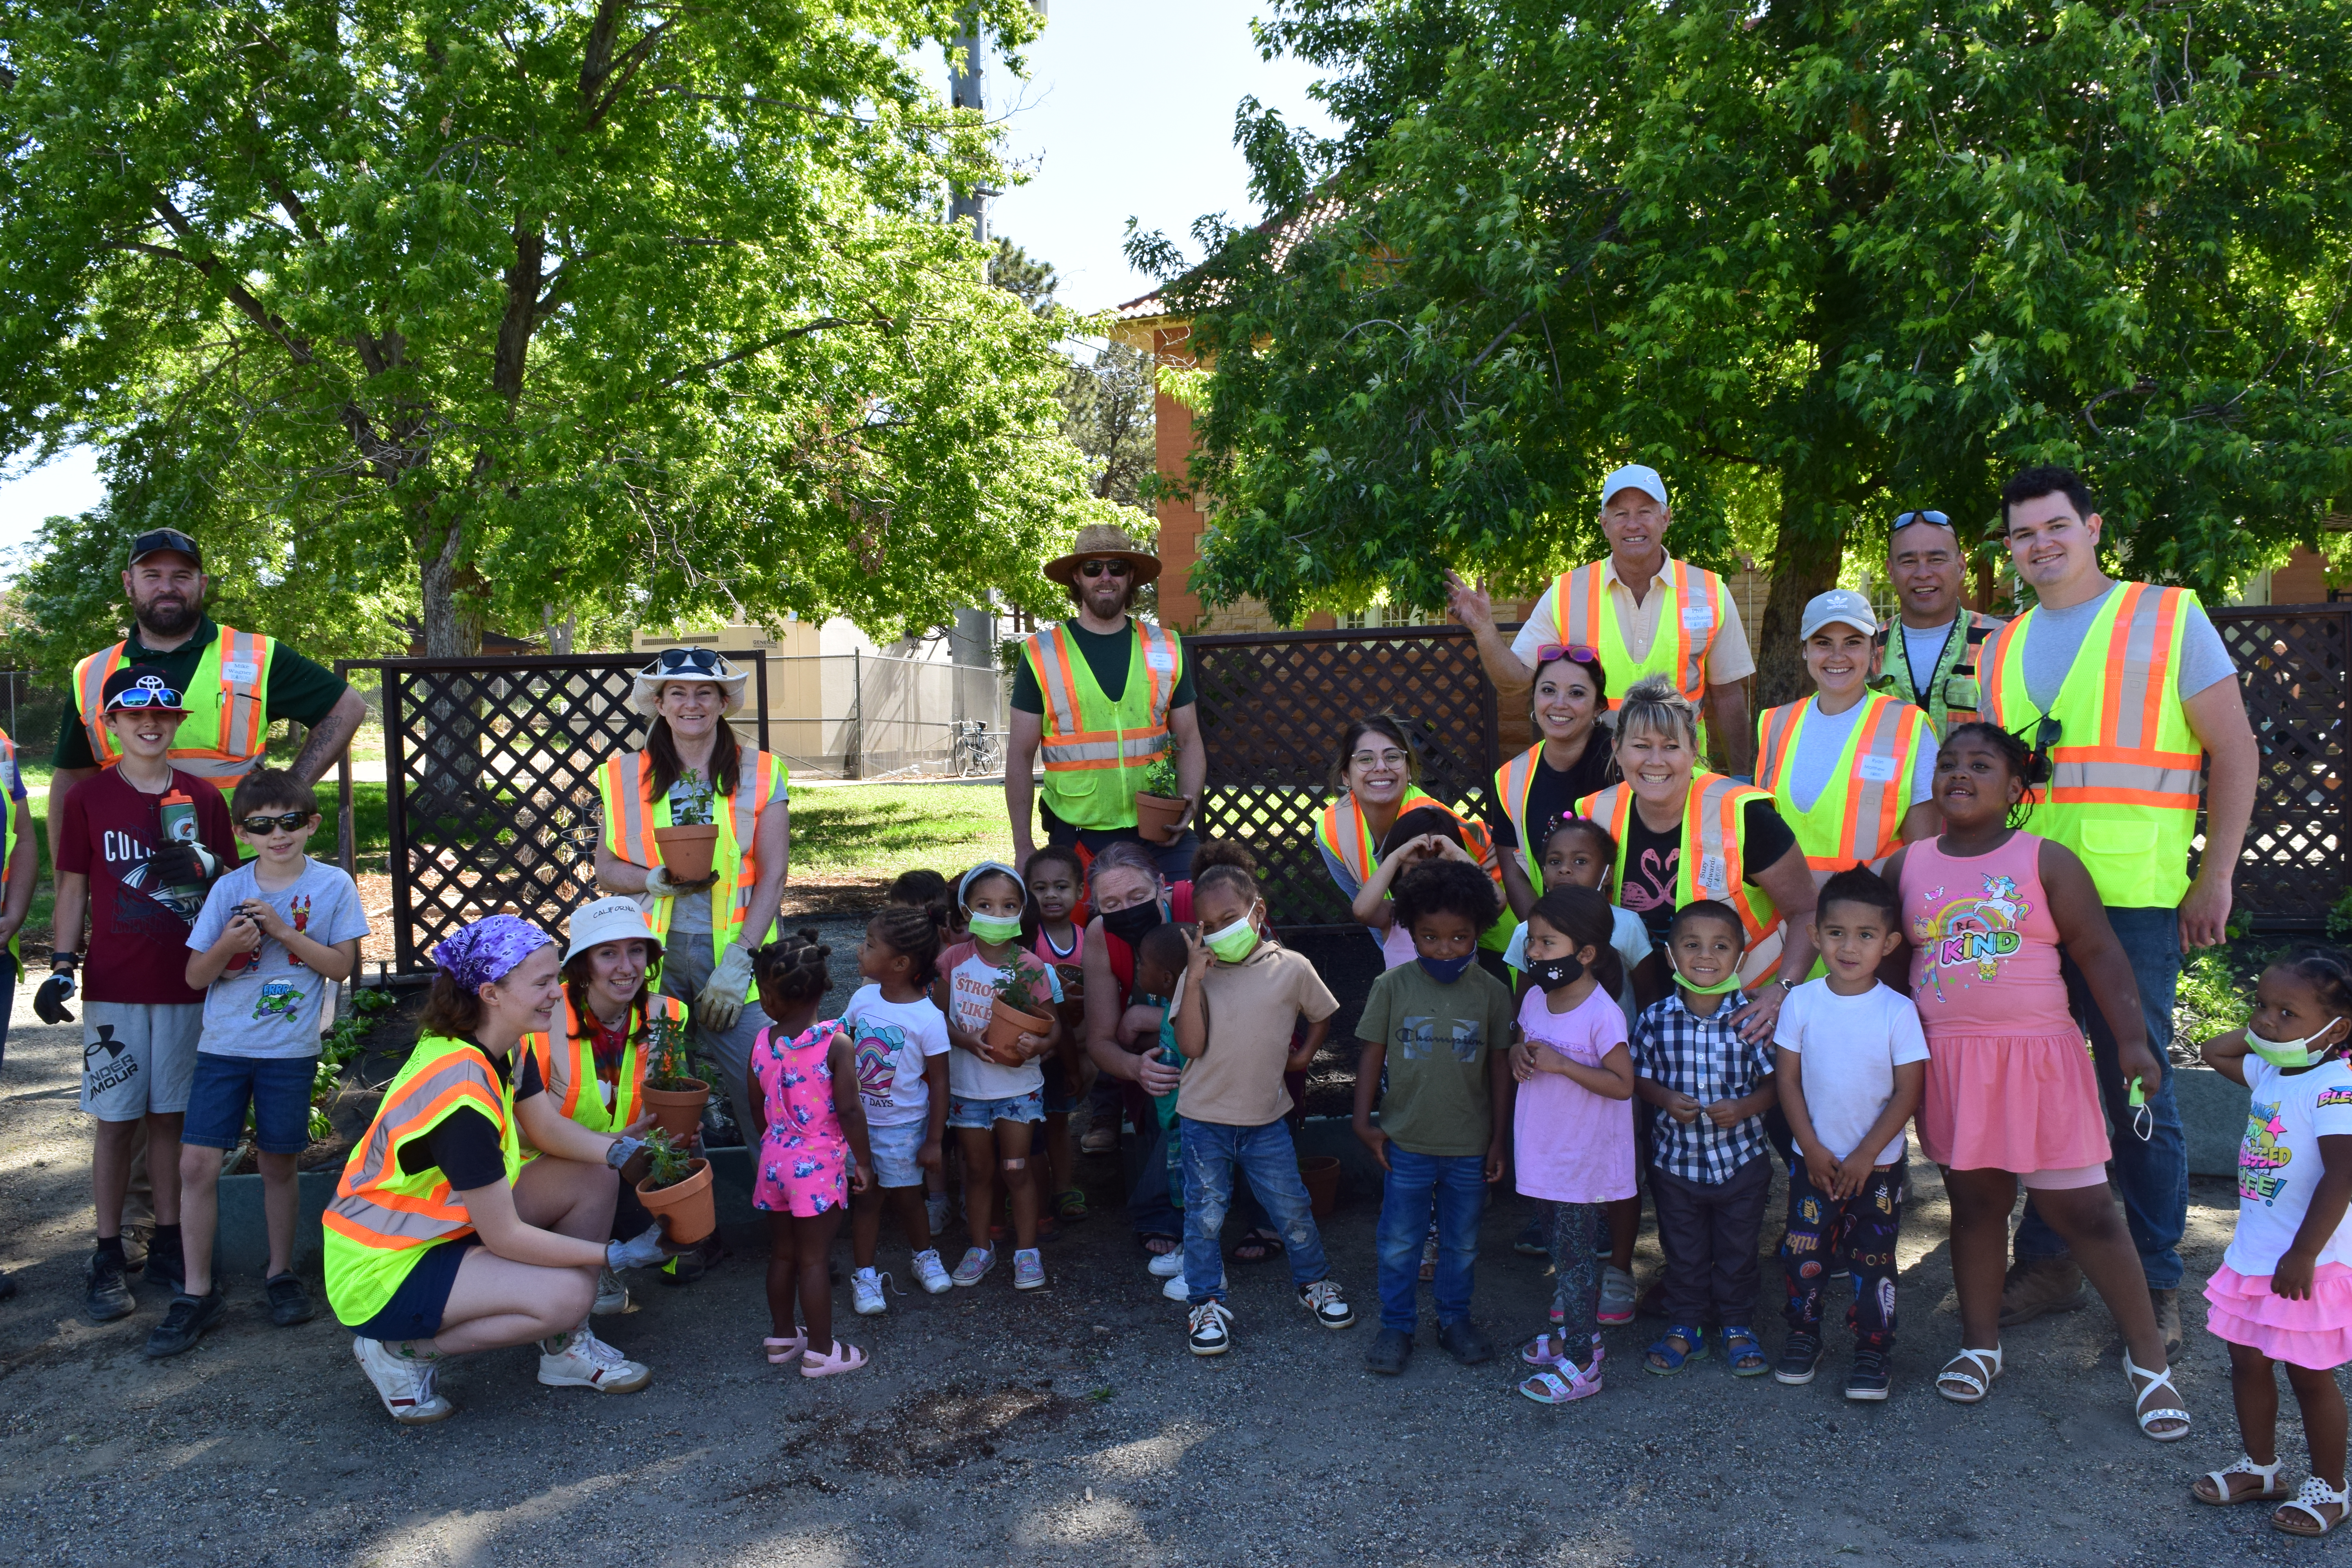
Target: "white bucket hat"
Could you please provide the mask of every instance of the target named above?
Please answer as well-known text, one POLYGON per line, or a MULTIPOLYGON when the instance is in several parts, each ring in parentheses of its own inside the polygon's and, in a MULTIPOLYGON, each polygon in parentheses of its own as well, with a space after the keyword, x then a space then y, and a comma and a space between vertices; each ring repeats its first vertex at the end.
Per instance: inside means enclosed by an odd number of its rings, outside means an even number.
POLYGON ((662 945, 635 898, 618 895, 598 899, 573 911, 568 925, 569 941, 564 963, 604 943, 635 940, 650 944, 653 958, 658 958, 662 945))
POLYGON ((715 650, 698 647, 682 647, 663 650, 651 664, 635 673, 628 705, 635 710, 649 717, 656 713, 661 687, 675 682, 717 684, 722 689, 722 714, 732 714, 741 707, 748 676, 715 650))

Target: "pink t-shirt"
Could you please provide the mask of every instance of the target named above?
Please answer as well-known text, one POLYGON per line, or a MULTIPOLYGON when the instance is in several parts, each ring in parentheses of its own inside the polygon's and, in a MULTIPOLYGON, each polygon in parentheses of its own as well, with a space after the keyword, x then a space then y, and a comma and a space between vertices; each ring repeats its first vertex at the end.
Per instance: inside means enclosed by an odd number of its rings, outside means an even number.
MULTIPOLYGON (((1517 1190, 1523 1194, 1558 1203, 1597 1204, 1633 1195, 1635 1189, 1634 1123, 1628 1101, 1608 1099, 1559 1073, 1540 1073, 1518 1086, 1514 1122, 1517 1190)), ((1564 1014, 1551 1014, 1545 993, 1531 988, 1522 1003, 1517 1021, 1524 1035, 1541 1048, 1550 1048, 1583 1066, 1598 1068, 1610 1050, 1627 1042, 1624 1016, 1612 995, 1598 984, 1578 1006, 1564 1014)))

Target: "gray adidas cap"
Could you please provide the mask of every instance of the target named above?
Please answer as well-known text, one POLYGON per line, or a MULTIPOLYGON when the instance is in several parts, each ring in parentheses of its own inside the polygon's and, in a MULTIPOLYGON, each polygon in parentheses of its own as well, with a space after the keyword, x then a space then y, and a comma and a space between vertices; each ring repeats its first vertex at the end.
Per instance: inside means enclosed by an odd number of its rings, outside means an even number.
POLYGON ((1861 593, 1845 589, 1833 589, 1812 597, 1805 605, 1801 623, 1801 639, 1809 639, 1824 626, 1839 624, 1849 626, 1867 635, 1874 635, 1879 626, 1868 600, 1861 593))

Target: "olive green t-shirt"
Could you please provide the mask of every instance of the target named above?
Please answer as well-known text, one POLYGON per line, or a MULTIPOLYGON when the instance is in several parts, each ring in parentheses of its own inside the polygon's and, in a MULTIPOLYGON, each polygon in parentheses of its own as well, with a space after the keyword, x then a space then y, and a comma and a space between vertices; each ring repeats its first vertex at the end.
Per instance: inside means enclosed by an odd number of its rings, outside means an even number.
POLYGON ((1494 1134, 1487 1059, 1490 1050, 1508 1048, 1516 1012, 1510 990, 1475 963, 1453 984, 1441 984, 1415 960, 1389 970, 1373 984, 1356 1030, 1360 1040, 1384 1045, 1387 1086, 1379 1106, 1381 1128, 1392 1142, 1412 1152, 1440 1158, 1486 1154, 1494 1134))

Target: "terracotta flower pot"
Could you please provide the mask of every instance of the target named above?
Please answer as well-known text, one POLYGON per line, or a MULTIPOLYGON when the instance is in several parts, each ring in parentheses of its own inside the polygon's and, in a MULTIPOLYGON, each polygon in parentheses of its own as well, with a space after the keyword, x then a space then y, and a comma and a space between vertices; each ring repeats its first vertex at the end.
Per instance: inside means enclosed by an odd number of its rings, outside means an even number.
POLYGON ((645 1106, 655 1117, 657 1125, 675 1139, 683 1142, 692 1136, 700 1122, 703 1110, 710 1097, 710 1087, 700 1079, 680 1079, 693 1087, 682 1089, 661 1089, 647 1086, 642 1091, 645 1106))
POLYGON ((1135 798, 1139 835, 1150 842, 1171 845, 1179 836, 1179 825, 1190 805, 1187 800, 1139 793, 1135 798))
POLYGON ((690 1174, 674 1185, 655 1189, 646 1181, 636 1184, 635 1192, 646 1209, 657 1218, 666 1213, 669 1219, 668 1239, 677 1245, 698 1242, 715 1230, 715 1208, 711 1173, 708 1161, 698 1158, 689 1161, 690 1174))
POLYGON ((716 825, 657 827, 654 837, 672 882, 693 882, 711 876, 719 829, 716 825))
POLYGON ((1025 1059, 1020 1053, 1018 1039, 1024 1034, 1046 1035, 1055 1023, 1051 1016, 1030 1014, 1014 1008, 999 998, 992 1002, 991 1019, 982 1036, 982 1041, 991 1058, 1003 1065, 1016 1065, 1025 1059))
POLYGON ((1300 1156, 1299 1170, 1309 1194, 1311 1213, 1318 1222, 1329 1219, 1336 1207, 1341 1166, 1338 1157, 1327 1155, 1300 1156))

